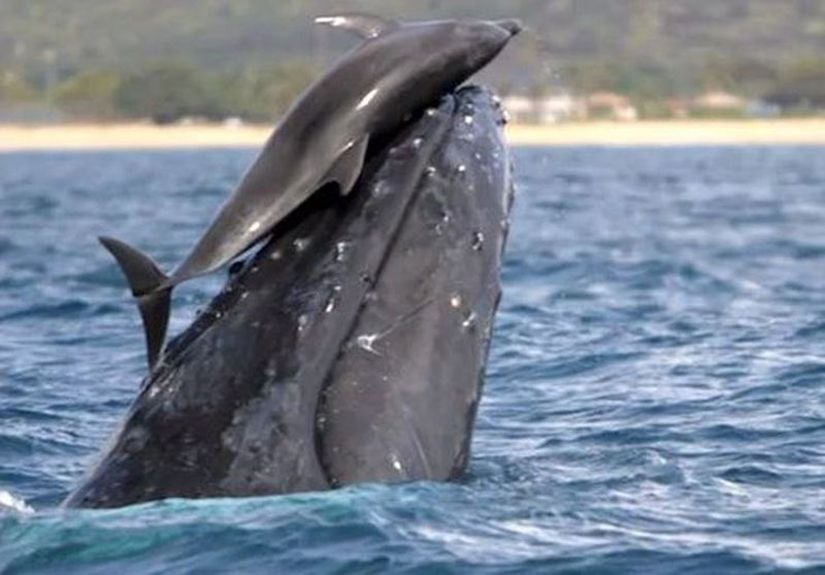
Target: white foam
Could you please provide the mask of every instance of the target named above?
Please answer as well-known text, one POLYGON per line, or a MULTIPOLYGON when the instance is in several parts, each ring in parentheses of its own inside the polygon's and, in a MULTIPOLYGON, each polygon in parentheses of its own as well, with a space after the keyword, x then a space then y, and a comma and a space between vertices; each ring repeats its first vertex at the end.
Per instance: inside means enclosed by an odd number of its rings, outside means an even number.
POLYGON ((18 498, 6 491, 0 490, 0 515, 10 512, 15 514, 30 515, 34 513, 34 509, 29 506, 24 500, 18 498))

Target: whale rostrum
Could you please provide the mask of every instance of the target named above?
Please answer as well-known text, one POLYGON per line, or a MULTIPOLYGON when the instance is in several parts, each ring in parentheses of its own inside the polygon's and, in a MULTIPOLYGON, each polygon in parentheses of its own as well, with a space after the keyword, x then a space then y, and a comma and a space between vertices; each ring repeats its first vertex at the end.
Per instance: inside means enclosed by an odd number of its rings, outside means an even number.
POLYGON ((474 419, 480 396, 492 325, 500 291, 499 277, 512 197, 509 159, 501 130, 502 116, 489 92, 476 88, 461 88, 369 152, 362 177, 348 196, 342 197, 333 186, 325 187, 274 227, 269 242, 235 270, 222 291, 186 331, 170 341, 163 360, 147 378, 105 454, 64 503, 72 507, 116 507, 167 498, 242 497, 324 490, 369 481, 395 482, 419 480, 444 481, 460 477, 467 465, 474 419))

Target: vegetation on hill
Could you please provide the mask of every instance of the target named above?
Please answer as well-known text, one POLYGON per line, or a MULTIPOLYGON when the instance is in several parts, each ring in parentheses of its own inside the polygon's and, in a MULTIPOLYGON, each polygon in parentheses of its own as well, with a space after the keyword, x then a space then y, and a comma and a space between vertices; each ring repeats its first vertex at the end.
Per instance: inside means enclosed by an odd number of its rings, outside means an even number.
MULTIPOLYGON (((322 0, 4 0, 0 5, 0 108, 38 101, 60 109, 71 118, 151 117, 166 122, 185 115, 219 118, 233 115, 258 120, 276 117, 307 82, 353 42, 340 33, 312 27, 311 16, 335 11, 341 3, 322 0)), ((357 0, 348 3, 350 8, 406 19, 471 16, 489 18, 519 16, 530 28, 483 78, 505 91, 536 94, 565 89, 581 93, 609 90, 628 95, 643 110, 658 110, 655 104, 670 98, 691 96, 709 90, 723 90, 772 101, 796 112, 825 108, 825 2, 819 0, 575 0, 429 0, 357 0)))

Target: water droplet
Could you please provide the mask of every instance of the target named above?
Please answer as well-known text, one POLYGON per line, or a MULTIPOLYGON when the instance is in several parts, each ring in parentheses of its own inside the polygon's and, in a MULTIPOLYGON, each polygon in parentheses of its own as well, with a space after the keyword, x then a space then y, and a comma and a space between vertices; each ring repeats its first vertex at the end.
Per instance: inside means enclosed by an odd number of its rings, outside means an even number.
POLYGON ((481 161, 482 160, 482 156, 481 153, 477 152, 474 155, 474 156, 477 161, 481 161))
POLYGON ((463 330, 468 330, 472 328, 476 325, 477 320, 477 316, 475 312, 470 312, 465 318, 461 325, 463 330))
POLYGON ((435 108, 428 108, 425 112, 428 117, 432 117, 436 115, 437 111, 435 108))
POLYGON ((469 115, 466 115, 465 114, 464 119, 465 124, 470 125, 474 123, 474 119, 473 116, 469 115))
POLYGON ((325 313, 330 313, 336 309, 338 296, 342 290, 342 286, 334 286, 325 306, 325 313))
POLYGON ((403 468, 402 465, 395 454, 392 457, 392 464, 395 469, 399 472, 403 472, 403 468))
POLYGON ((293 245, 296 251, 299 253, 303 252, 308 247, 310 243, 309 239, 305 238, 298 238, 293 241, 293 245))
POLYGON ((462 164, 457 167, 457 172, 461 174, 465 173, 467 169, 465 165, 463 164, 462 164))
POLYGON ((346 257, 346 252, 348 251, 350 243, 342 241, 337 243, 336 245, 335 262, 343 262, 346 257))
POLYGON ((462 298, 460 294, 453 294, 450 299, 450 306, 456 309, 460 308, 462 304, 462 298))
POLYGON ((248 229, 249 233, 254 233, 260 230, 262 226, 261 222, 257 221, 256 220, 248 229))
POLYGON ((426 174, 429 176, 433 176, 437 173, 437 169, 433 166, 431 165, 426 168, 426 174))
POLYGON ((301 333, 306 329, 309 320, 307 314, 303 314, 299 316, 298 321, 298 332, 301 333))
POLYGON ((281 250, 275 250, 270 254, 269 258, 274 261, 277 261, 283 258, 283 254, 281 250))
POLYGON ((366 334, 358 337, 356 341, 358 346, 368 352, 372 353, 376 355, 380 355, 374 348, 374 343, 379 339, 379 334, 374 334, 366 335, 366 334))
POLYGON ((413 148, 418 149, 422 146, 423 142, 423 138, 417 137, 412 142, 412 144, 413 148))
POLYGON ((371 193, 372 197, 382 197, 388 195, 393 189, 388 185, 386 181, 381 180, 373 185, 371 193))
POLYGON ((472 240, 472 249, 476 251, 482 251, 484 242, 484 236, 482 232, 474 232, 472 240))

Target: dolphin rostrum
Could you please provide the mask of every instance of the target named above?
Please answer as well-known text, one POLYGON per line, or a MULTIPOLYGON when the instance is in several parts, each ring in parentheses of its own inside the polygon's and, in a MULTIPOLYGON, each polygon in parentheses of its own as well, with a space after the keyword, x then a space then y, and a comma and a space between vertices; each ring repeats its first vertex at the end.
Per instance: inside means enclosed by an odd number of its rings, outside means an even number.
POLYGON ((170 276, 165 275, 150 258, 121 241, 106 237, 99 238, 119 264, 138 303, 144 327, 150 370, 155 366, 164 343, 168 323, 172 288, 180 283, 223 266, 269 234, 274 226, 325 184, 336 184, 341 194, 346 195, 358 180, 370 140, 393 132, 412 115, 437 102, 442 95, 450 92, 495 58, 522 26, 516 21, 447 21, 401 24, 358 13, 317 18, 315 22, 355 32, 365 40, 302 94, 283 118, 261 152, 190 254, 170 276))

